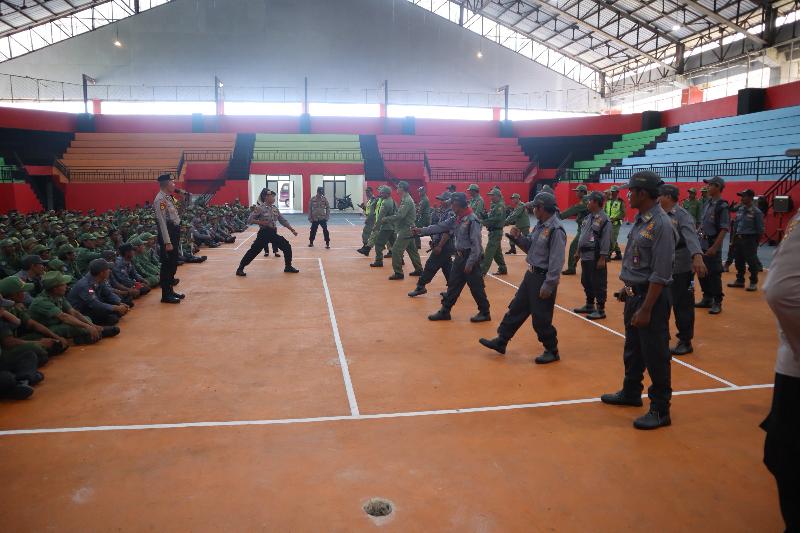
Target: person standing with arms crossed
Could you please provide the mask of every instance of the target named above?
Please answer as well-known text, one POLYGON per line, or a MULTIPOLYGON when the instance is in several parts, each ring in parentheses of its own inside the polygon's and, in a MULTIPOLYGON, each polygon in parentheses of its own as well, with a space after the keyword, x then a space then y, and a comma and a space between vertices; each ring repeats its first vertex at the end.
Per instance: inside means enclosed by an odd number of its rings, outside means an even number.
POLYGON ((174 278, 177 270, 180 239, 180 218, 175 200, 172 195, 176 191, 175 181, 170 174, 163 174, 158 177, 160 189, 153 202, 153 207, 155 215, 160 253, 160 270, 159 277, 162 294, 161 303, 176 304, 180 303, 184 295, 175 292, 174 287, 179 281, 174 278))
POLYGON ((601 402, 621 406, 643 406, 641 395, 645 368, 649 374, 652 384, 647 392, 651 403, 648 413, 636 419, 633 424, 636 429, 647 430, 670 425, 671 376, 669 342, 670 298, 665 288, 672 283, 672 268, 675 249, 675 231, 668 216, 658 203, 659 191, 662 182, 658 174, 643 170, 632 175, 626 187, 630 190, 630 206, 639 211, 629 235, 623 259, 620 279, 626 284, 617 296, 624 304, 625 341, 623 356, 625 375, 622 389, 615 393, 601 395, 601 402))
POLYGON ((532 325, 545 349, 543 353, 533 360, 538 364, 545 364, 559 361, 557 331, 552 322, 556 294, 564 261, 566 242, 566 233, 556 212, 557 208, 555 196, 549 193, 539 192, 531 203, 538 222, 529 236, 522 236, 518 228, 511 228, 510 234, 520 248, 526 251, 527 271, 497 330, 497 337, 490 339, 480 338, 479 343, 504 355, 507 345, 527 318, 531 317, 532 325))
POLYGON ((330 208, 328 200, 325 196, 323 187, 318 187, 316 196, 311 198, 309 206, 309 215, 308 219, 311 224, 309 242, 309 247, 313 247, 318 228, 318 226, 322 226, 324 241, 325 239, 326 249, 330 248, 330 238, 327 223, 330 217, 330 208))

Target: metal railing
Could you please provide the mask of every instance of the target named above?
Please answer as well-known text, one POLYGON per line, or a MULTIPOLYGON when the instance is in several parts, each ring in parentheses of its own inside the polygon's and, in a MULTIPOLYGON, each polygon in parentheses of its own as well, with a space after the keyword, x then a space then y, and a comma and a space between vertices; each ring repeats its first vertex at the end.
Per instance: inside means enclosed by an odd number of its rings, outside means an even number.
POLYGON ((164 168, 141 168, 135 169, 131 168, 123 169, 83 168, 69 168, 69 178, 70 182, 132 182, 155 181, 160 174, 176 174, 176 168, 162 169, 164 168))
POLYGON ((255 162, 274 161, 281 162, 309 162, 330 161, 363 162, 361 151, 310 150, 306 151, 269 150, 254 150, 252 160, 255 162))
POLYGON ((415 161, 424 162, 427 154, 423 151, 389 151, 380 153, 384 161, 415 161))
POLYGON ((491 169, 484 169, 468 170, 440 168, 436 168, 431 170, 431 181, 464 181, 477 182, 483 180, 502 182, 523 182, 525 177, 524 172, 519 170, 491 169))
POLYGON ((232 150, 192 150, 183 152, 183 158, 184 162, 228 162, 232 156, 232 150))
POLYGON ((53 165, 65 178, 70 179, 70 170, 61 160, 56 158, 54 161, 53 165))
POLYGON ((14 166, 8 165, 0 166, 0 182, 8 183, 11 182, 24 182, 25 178, 24 171, 14 166))
POLYGON ((657 163, 646 165, 633 165, 613 166, 608 169, 604 167, 577 169, 565 169, 559 177, 560 181, 621 181, 629 179, 634 173, 645 170, 655 172, 665 181, 694 181, 715 176, 730 177, 748 176, 757 181, 762 177, 783 175, 791 169, 795 162, 794 158, 788 158, 784 155, 755 157, 719 159, 669 163, 657 163))

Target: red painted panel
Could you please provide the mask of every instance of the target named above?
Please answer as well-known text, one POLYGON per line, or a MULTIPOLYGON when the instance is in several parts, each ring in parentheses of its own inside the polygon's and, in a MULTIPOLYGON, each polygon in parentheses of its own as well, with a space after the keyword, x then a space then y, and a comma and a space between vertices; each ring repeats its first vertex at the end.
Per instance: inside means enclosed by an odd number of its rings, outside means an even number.
POLYGON ((566 136, 589 135, 601 135, 622 134, 636 132, 641 130, 641 114, 608 115, 545 120, 519 121, 513 123, 515 134, 520 137, 566 136))
POLYGON ((211 180, 224 179, 228 164, 225 162, 215 162, 201 163, 187 163, 184 179, 188 181, 199 180, 211 180))
POLYGON ((766 99, 765 103, 766 109, 774 109, 792 106, 800 105, 800 81, 771 87, 766 90, 766 99))
POLYGON ((248 205, 249 201, 249 192, 248 190, 249 184, 248 180, 228 180, 215 194, 211 201, 211 205, 220 205, 226 203, 231 203, 237 200, 244 205, 248 205))
POLYGON ((424 163, 420 161, 416 162, 402 161, 385 161, 384 166, 390 176, 396 176, 402 179, 424 179, 425 173, 424 163))
POLYGON ((51 176, 53 173, 53 166, 43 166, 25 165, 25 168, 30 175, 35 176, 51 176))
POLYGON ((311 133, 320 134, 326 133, 335 134, 370 134, 375 135, 384 133, 384 119, 379 118, 341 117, 312 117, 311 122, 311 133))
POLYGON ((30 186, 26 183, 0 183, 0 213, 5 213, 14 210, 25 214, 43 211, 43 207, 36 197, 30 186))
POLYGON ((0 107, 0 127, 63 132, 74 132, 77 126, 77 115, 75 114, 12 108, 4 108, 0 107))
POLYGON ((155 116, 133 115, 98 115, 94 117, 95 131, 101 133, 192 133, 192 119, 191 115, 183 116, 155 116))
POLYGON ((482 137, 499 137, 499 127, 497 122, 487 121, 451 120, 433 119, 416 119, 415 124, 415 135, 434 135, 457 136, 482 137))
POLYGON ((235 133, 279 133, 288 134, 300 132, 300 124, 299 117, 284 117, 280 116, 276 117, 254 116, 222 116, 218 117, 204 117, 204 127, 206 132, 235 133))
MULTIPOLYGON (((135 183, 67 183, 65 190, 65 201, 67 210, 76 210, 87 211, 92 208, 99 212, 104 212, 121 206, 126 207, 135 207, 138 203, 139 207, 146 202, 152 202, 158 191, 158 184, 153 182, 135 183)), ((178 187, 183 188, 183 183, 179 183, 178 187)))
POLYGON ((661 123, 662 127, 670 127, 688 123, 737 115, 738 96, 735 95, 708 101, 703 103, 689 105, 678 108, 661 112, 661 123))

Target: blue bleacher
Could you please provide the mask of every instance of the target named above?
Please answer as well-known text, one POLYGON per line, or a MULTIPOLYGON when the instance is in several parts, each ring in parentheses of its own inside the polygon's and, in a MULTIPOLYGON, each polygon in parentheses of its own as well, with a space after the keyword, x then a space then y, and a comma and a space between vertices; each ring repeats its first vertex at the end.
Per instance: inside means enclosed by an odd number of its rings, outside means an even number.
MULTIPOLYGON (((678 132, 670 133, 665 141, 661 142, 654 148, 646 151, 643 156, 624 158, 621 165, 627 167, 636 166, 667 165, 701 161, 710 163, 721 160, 732 159, 740 160, 761 158, 782 157, 786 150, 800 146, 800 106, 793 106, 769 111, 698 122, 682 125, 678 132)), ((610 175, 603 176, 601 181, 614 181, 620 174, 620 169, 616 167, 611 169, 610 175)), ((759 175, 757 179, 766 180, 779 179, 780 175, 759 175)), ((756 176, 738 176, 730 178, 736 180, 751 180, 756 176)))

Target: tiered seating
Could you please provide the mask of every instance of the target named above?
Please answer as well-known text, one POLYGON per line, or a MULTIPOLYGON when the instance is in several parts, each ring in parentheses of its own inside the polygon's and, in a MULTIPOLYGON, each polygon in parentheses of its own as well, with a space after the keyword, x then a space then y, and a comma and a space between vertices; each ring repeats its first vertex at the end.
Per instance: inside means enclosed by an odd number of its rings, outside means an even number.
POLYGON ((495 179, 500 175, 511 176, 518 175, 524 178, 524 173, 530 162, 515 138, 427 136, 383 135, 378 137, 379 149, 385 160, 391 159, 393 154, 413 153, 417 152, 426 154, 430 166, 432 179, 459 179, 461 175, 466 179, 478 178, 495 179))
POLYGON ((149 180, 164 172, 176 172, 182 157, 186 154, 187 160, 210 161, 229 161, 235 142, 235 134, 194 133, 186 134, 140 133, 78 133, 59 162, 68 170, 70 180, 79 181, 149 180))
POLYGON ((257 134, 253 152, 253 162, 332 162, 353 163, 363 162, 363 158, 358 135, 330 134, 257 134))
POLYGON ((661 135, 666 132, 666 128, 655 129, 626 134, 622 136, 621 140, 613 142, 612 147, 605 150, 601 153, 597 154, 590 160, 576 161, 573 168, 578 169, 595 169, 602 168, 612 163, 613 160, 621 160, 629 157, 649 144, 653 142, 661 135))
POLYGON ((0 182, 7 183, 24 183, 25 181, 21 173, 19 168, 15 165, 7 163, 3 157, 0 157, 0 182))
POLYGON ((780 167, 786 150, 800 146, 800 105, 770 111, 698 122, 681 126, 679 132, 669 134, 666 140, 653 149, 647 150, 643 156, 623 158, 622 163, 625 168, 613 168, 609 179, 623 178, 631 167, 669 166, 686 170, 676 172, 678 179, 693 179, 705 177, 702 169, 715 167, 720 175, 742 180, 759 179, 774 180, 781 176, 780 167), (689 167, 698 167, 694 175, 688 171, 689 167))

